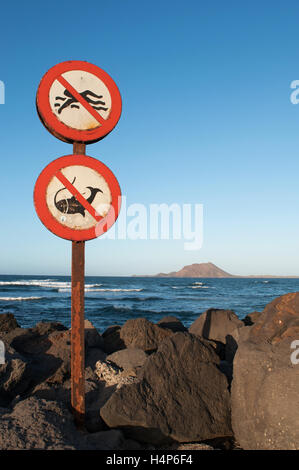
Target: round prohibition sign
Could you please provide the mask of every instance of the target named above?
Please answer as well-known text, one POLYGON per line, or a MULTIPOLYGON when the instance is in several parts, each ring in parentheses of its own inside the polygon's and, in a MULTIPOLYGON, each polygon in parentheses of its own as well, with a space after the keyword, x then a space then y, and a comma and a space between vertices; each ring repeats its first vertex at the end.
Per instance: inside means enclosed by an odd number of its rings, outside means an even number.
POLYGON ((120 117, 122 107, 121 96, 117 86, 111 77, 99 67, 84 61, 67 61, 54 66, 43 76, 38 89, 36 99, 37 111, 42 122, 49 131, 56 137, 66 142, 77 142, 92 143, 102 139, 114 129, 120 117))
POLYGON ((37 180, 34 191, 34 203, 37 214, 44 225, 57 236, 71 241, 84 241, 96 238, 106 232, 115 222, 119 214, 121 202, 121 191, 117 179, 109 168, 101 162, 89 156, 77 155, 67 155, 54 160, 42 171, 37 180))

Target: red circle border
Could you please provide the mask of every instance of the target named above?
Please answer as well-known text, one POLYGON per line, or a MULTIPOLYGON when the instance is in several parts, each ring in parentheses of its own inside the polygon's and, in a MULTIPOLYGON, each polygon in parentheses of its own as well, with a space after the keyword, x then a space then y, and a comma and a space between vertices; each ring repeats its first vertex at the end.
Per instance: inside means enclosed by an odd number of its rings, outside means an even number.
POLYGON ((97 66, 84 61, 66 61, 58 64, 49 69, 43 77, 39 85, 36 97, 36 105, 38 114, 42 122, 49 132, 61 140, 69 143, 78 142, 93 143, 99 141, 107 135, 113 130, 120 118, 122 109, 122 102, 120 93, 117 86, 111 77, 103 70, 97 66), (112 107, 108 119, 100 126, 92 130, 84 131, 69 127, 60 121, 53 112, 50 106, 49 99, 50 88, 57 77, 66 72, 73 70, 81 70, 89 72, 96 76, 103 81, 109 90, 111 97, 112 107))
POLYGON ((119 214, 121 203, 121 190, 118 182, 112 171, 103 163, 91 157, 83 155, 67 155, 57 159, 48 164, 40 174, 36 182, 34 190, 34 203, 37 214, 43 224, 54 234, 64 239, 75 241, 85 241, 97 238, 111 228, 117 219, 119 214), (103 176, 107 183, 111 192, 112 201, 110 209, 107 215, 100 220, 94 227, 82 230, 74 230, 59 223, 54 217, 47 206, 46 199, 46 191, 51 179, 60 169, 68 167, 73 165, 82 165, 93 169, 99 172, 103 176))

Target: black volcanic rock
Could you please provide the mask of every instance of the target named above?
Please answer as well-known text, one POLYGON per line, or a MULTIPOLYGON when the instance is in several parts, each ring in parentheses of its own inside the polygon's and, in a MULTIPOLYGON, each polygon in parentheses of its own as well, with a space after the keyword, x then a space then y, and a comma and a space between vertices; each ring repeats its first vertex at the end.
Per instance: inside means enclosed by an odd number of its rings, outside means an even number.
POLYGON ((124 370, 128 370, 137 368, 143 366, 147 358, 147 354, 143 350, 135 348, 122 349, 124 350, 117 351, 110 355, 106 357, 106 361, 111 362, 116 365, 120 368, 124 370))
POLYGON ((173 331, 163 328, 158 325, 156 325, 144 318, 133 319, 127 320, 123 326, 120 331, 120 338, 123 342, 127 348, 137 348, 147 352, 151 352, 157 349, 159 344, 169 335, 173 334, 173 331))
POLYGON ((7 405, 17 396, 27 391, 32 380, 32 369, 28 361, 10 347, 5 351, 5 363, 0 366, 0 403, 7 405))
POLYGON ((206 341, 188 333, 176 333, 166 339, 160 345, 157 352, 148 357, 143 369, 143 375, 141 381, 129 385, 125 385, 115 392, 101 409, 101 416, 108 426, 114 428, 121 428, 127 436, 149 443, 158 444, 173 440, 181 442, 194 442, 232 435, 230 420, 230 399, 227 380, 225 376, 219 369, 219 359, 210 344, 206 341))
POLYGON ((5 314, 0 314, 0 339, 1 337, 1 333, 7 333, 17 328, 19 328, 19 326, 13 314, 9 313, 5 314))
POLYGON ((103 347, 104 351, 108 354, 111 354, 122 349, 125 349, 126 347, 124 342, 120 337, 121 326, 117 325, 113 325, 109 327, 104 332, 102 335, 103 343, 103 347))
POLYGON ((91 434, 80 431, 75 426, 73 417, 69 410, 65 404, 34 397, 30 397, 22 401, 17 402, 12 410, 4 408, 0 409, 0 450, 105 450, 126 449, 130 445, 136 448, 136 443, 126 441, 120 431, 114 430, 95 432, 91 434))
POLYGON ((261 314, 260 312, 255 311, 247 315, 246 316, 243 320, 242 320, 246 326, 251 326, 258 321, 261 314))
POLYGON ((226 344, 226 336, 231 335, 236 328, 244 327, 244 323, 240 320, 234 312, 230 310, 214 309, 209 309, 199 316, 192 324, 189 329, 189 332, 198 336, 204 337, 206 339, 212 340, 226 344))
POLYGON ((166 316, 159 320, 157 323, 158 326, 168 329, 174 332, 179 332, 179 331, 183 332, 188 330, 187 329, 177 317, 173 316, 166 316))
POLYGON ((291 346, 293 341, 299 340, 299 293, 292 293, 281 296, 267 305, 254 325, 239 330, 240 334, 237 351, 233 362, 232 401, 232 423, 235 436, 241 447, 247 450, 299 450, 299 401, 298 397, 299 383, 299 364, 292 364, 291 357, 292 351, 291 346))

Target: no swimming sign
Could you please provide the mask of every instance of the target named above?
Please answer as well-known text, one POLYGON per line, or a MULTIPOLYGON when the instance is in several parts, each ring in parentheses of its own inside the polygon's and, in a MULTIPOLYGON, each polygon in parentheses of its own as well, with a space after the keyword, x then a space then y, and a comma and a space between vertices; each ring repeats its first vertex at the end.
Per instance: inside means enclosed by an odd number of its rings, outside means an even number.
POLYGON ((112 78, 102 69, 92 64, 82 61, 69 61, 55 65, 43 77, 38 88, 36 100, 37 110, 42 122, 49 131, 58 138, 67 142, 79 142, 92 143, 102 139, 116 126, 121 114, 122 105, 120 92, 112 78))

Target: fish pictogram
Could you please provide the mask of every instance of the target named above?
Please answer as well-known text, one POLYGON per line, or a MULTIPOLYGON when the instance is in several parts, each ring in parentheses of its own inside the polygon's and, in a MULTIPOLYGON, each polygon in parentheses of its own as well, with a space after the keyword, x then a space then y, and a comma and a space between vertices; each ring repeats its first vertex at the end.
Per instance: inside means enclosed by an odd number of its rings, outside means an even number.
MULTIPOLYGON (((85 209, 81 203, 77 201, 74 195, 70 198, 65 198, 57 201, 57 195, 62 191, 66 189, 66 186, 57 191, 54 198, 54 202, 55 206, 61 213, 66 214, 74 214, 78 213, 85 217, 85 209)), ((92 187, 90 186, 85 187, 90 190, 90 196, 86 199, 89 204, 92 204, 98 192, 104 193, 101 189, 92 187)), ((74 184, 76 177, 75 178, 71 184, 74 184)), ((83 196, 86 193, 82 193, 83 196)))

